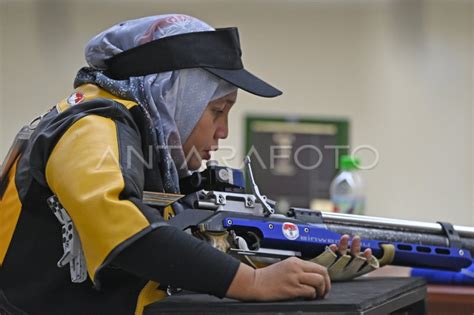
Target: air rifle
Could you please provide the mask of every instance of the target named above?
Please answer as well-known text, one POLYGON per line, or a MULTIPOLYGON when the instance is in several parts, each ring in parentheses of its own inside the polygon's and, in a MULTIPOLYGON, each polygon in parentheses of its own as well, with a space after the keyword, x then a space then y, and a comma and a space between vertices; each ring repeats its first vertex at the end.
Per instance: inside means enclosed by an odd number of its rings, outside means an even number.
MULTIPOLYGON (((294 256, 304 259, 311 259, 319 255, 331 244, 338 243, 341 235, 360 236, 362 249, 370 248, 382 265, 389 264, 393 265, 451 270, 458 270, 471 266, 474 253, 474 227, 454 226, 445 222, 431 223, 376 217, 325 212, 299 208, 290 208, 286 214, 279 214, 274 210, 276 203, 261 194, 253 176, 249 156, 245 161, 248 178, 250 182, 251 193, 245 193, 245 182, 242 170, 220 166, 214 161, 209 161, 205 170, 201 173, 197 172, 181 181, 181 193, 186 194, 200 192, 200 197, 195 203, 195 208, 182 211, 170 219, 169 223, 183 230, 190 230, 196 236, 208 242, 216 248, 232 255, 256 261, 272 262, 294 256)), ((144 198, 152 201, 153 197, 145 194, 144 198)))

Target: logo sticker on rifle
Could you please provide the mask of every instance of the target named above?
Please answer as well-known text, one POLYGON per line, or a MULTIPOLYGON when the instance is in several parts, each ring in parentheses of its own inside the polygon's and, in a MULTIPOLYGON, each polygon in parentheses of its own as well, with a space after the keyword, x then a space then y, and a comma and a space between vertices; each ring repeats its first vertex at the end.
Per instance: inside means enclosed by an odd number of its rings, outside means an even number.
POLYGON ((83 101, 84 99, 84 95, 81 93, 77 92, 72 94, 71 94, 67 100, 67 103, 72 106, 73 105, 75 105, 83 101))
POLYGON ((294 224, 289 222, 285 222, 282 226, 282 230, 283 234, 287 239, 292 240, 296 240, 299 236, 299 230, 298 226, 294 224))

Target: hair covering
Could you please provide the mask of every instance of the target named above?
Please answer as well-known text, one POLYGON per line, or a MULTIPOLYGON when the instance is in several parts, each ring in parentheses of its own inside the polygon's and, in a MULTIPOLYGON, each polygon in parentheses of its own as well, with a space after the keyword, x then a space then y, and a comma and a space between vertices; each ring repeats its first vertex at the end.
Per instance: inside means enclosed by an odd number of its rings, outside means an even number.
POLYGON ((131 77, 126 80, 114 80, 106 76, 104 72, 106 68, 105 60, 115 55, 132 48, 157 39, 185 33, 207 31, 215 31, 212 27, 193 17, 177 14, 171 14, 146 17, 127 21, 115 25, 92 38, 87 45, 85 51, 85 56, 90 68, 84 68, 79 71, 74 84, 76 87, 86 83, 93 83, 115 95, 136 101, 150 115, 154 128, 160 161, 159 165, 162 176, 165 192, 179 192, 179 177, 189 174, 185 161, 182 145, 191 133, 209 102, 235 91, 236 87, 200 68, 185 69, 154 74, 138 77, 131 77))

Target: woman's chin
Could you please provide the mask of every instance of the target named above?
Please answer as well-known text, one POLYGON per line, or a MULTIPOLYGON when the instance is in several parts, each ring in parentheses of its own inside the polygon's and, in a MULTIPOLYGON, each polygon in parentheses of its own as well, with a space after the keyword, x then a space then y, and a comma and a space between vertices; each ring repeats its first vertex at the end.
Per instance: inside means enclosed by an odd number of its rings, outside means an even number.
POLYGON ((195 171, 200 169, 202 165, 203 161, 202 159, 193 158, 192 160, 188 161, 187 166, 189 171, 195 171))

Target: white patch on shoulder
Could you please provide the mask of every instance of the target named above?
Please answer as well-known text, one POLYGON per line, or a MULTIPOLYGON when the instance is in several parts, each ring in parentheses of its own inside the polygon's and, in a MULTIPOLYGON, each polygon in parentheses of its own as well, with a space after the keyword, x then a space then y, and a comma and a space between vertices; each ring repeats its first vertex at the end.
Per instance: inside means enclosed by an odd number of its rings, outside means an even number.
POLYGON ((85 98, 83 94, 78 92, 75 92, 68 97, 67 102, 68 104, 72 106, 78 104, 82 102, 85 98))

